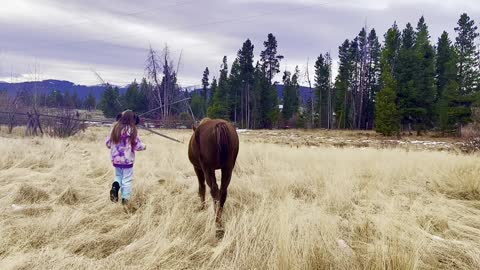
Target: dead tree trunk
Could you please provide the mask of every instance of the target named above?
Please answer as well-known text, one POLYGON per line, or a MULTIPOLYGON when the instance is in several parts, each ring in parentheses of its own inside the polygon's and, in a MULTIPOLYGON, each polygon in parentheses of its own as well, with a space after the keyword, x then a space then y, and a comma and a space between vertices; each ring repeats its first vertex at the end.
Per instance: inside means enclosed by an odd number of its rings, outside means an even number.
MULTIPOLYGON (((311 109, 311 116, 310 127, 313 128, 314 128, 314 92, 312 88, 311 82, 309 74, 309 61, 307 58, 306 74, 306 78, 309 85, 311 106, 310 111, 311 109)), ((320 120, 320 129, 321 127, 321 110, 319 110, 320 120)))

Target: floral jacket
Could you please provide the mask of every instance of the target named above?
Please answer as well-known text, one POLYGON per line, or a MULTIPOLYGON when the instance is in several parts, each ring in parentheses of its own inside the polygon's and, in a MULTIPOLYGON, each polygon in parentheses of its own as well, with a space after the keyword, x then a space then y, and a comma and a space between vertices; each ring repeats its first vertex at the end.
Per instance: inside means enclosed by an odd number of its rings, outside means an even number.
POLYGON ((130 140, 131 128, 127 127, 122 131, 120 143, 116 144, 112 144, 110 137, 106 140, 106 146, 110 149, 111 155, 111 160, 114 167, 121 168, 132 168, 135 160, 135 151, 142 151, 146 149, 146 145, 141 142, 138 134, 133 148, 130 140))

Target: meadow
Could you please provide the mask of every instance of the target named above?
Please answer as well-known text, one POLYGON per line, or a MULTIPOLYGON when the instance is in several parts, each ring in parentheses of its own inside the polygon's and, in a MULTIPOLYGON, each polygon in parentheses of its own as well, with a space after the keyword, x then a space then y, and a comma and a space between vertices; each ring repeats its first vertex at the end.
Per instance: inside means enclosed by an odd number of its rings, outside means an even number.
MULTIPOLYGON (((340 144, 310 143, 311 138, 327 138, 321 134, 296 132, 294 137, 287 131, 249 131, 240 133, 240 152, 230 187, 223 218, 225 232, 222 239, 217 239, 211 198, 207 195, 208 209, 200 210, 197 179, 187 156, 187 143, 192 131, 162 130, 168 135, 183 140, 186 144, 179 144, 140 130, 140 136, 147 145, 147 151, 137 154, 132 202, 126 207, 110 202, 108 194, 114 172, 104 143, 109 128, 88 128, 86 132, 67 139, 22 137, 22 131, 9 136, 0 130, 0 269, 314 269, 480 269, 480 156, 442 149, 408 148, 395 145, 380 147, 376 144, 351 145, 347 143, 340 144)), ((329 134, 333 139, 341 135, 329 134)))

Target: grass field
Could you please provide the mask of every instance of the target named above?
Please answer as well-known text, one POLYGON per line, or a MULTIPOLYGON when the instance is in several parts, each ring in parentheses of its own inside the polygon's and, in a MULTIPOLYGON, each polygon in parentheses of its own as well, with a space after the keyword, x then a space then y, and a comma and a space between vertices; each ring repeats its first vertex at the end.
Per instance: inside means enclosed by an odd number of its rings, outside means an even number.
MULTIPOLYGON (((187 158, 187 144, 177 144, 140 130, 140 135, 147 145, 147 151, 138 154, 135 169, 134 192, 131 204, 127 207, 109 202, 108 193, 113 177, 113 171, 104 142, 108 128, 90 128, 84 133, 69 139, 37 138, 24 138, 19 135, 0 135, 0 269, 315 269, 480 269, 480 156, 459 154, 452 151, 411 150, 402 148, 354 147, 303 143, 290 144, 292 137, 279 131, 276 135, 250 131, 240 135, 241 141, 239 157, 229 190, 224 217, 225 236, 220 240, 215 237, 215 225, 211 200, 208 195, 209 209, 199 211, 198 185, 193 169, 187 158)), ((168 135, 188 141, 191 131, 163 131, 168 135)), ((312 135, 299 133, 299 137, 312 135)))

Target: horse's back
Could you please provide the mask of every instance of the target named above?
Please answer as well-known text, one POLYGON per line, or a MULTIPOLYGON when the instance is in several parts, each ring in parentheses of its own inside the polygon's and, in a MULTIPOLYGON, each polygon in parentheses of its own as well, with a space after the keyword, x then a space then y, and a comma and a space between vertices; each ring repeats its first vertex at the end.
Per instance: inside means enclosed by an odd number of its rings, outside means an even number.
POLYGON ((232 169, 235 164, 239 148, 239 139, 235 127, 225 120, 217 119, 209 119, 202 122, 195 130, 190 142, 189 157, 191 162, 197 167, 201 165, 215 169, 219 169, 231 167, 232 169))

